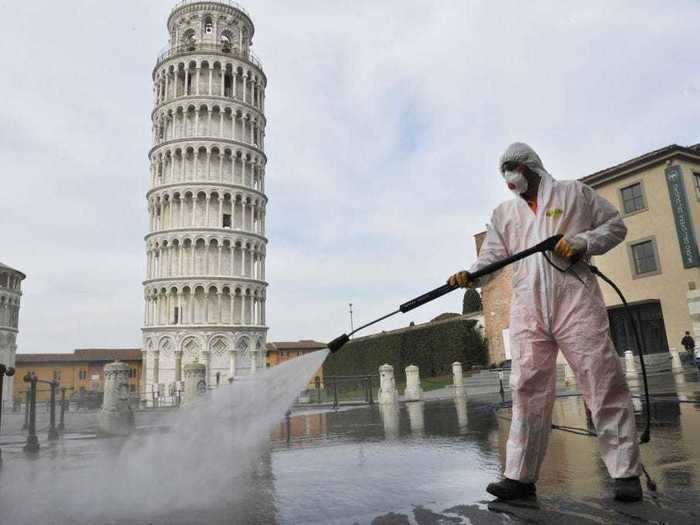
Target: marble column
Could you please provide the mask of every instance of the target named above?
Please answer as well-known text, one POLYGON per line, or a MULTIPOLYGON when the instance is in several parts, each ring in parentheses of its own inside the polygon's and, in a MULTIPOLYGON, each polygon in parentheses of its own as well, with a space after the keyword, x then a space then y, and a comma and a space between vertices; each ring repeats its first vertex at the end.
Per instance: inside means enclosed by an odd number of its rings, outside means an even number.
POLYGON ((179 383, 182 379, 182 356, 183 352, 180 350, 175 351, 175 381, 179 383))
POLYGON ((233 379, 235 377, 236 363, 236 353, 233 349, 229 351, 229 379, 233 379))
POLYGON ((153 361, 152 370, 152 384, 157 386, 159 382, 159 351, 152 351, 152 363, 153 361))

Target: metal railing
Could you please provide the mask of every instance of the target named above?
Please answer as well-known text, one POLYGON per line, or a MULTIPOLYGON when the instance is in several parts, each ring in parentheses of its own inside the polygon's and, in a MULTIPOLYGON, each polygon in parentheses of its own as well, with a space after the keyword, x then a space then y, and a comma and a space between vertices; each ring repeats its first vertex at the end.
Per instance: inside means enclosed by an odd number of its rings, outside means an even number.
POLYGON ((161 51, 156 62, 156 66, 160 65, 161 63, 170 58, 182 54, 201 52, 208 52, 221 54, 241 59, 250 63, 262 70, 263 66, 262 62, 251 50, 242 50, 232 44, 224 43, 212 43, 191 42, 171 47, 169 45, 161 51))
MULTIPOLYGON (((250 13, 238 3, 230 0, 212 0, 216 3, 222 4, 227 6, 232 7, 242 12, 252 20, 250 13)), ((171 14, 182 7, 192 4, 201 3, 206 0, 181 0, 175 4, 171 11, 171 14)))
POLYGON ((379 384, 378 378, 370 375, 359 375, 357 376, 326 376, 321 385, 321 380, 317 377, 313 388, 307 389, 298 399, 298 404, 331 404, 335 409, 342 404, 367 404, 371 405, 375 402, 377 389, 379 384))

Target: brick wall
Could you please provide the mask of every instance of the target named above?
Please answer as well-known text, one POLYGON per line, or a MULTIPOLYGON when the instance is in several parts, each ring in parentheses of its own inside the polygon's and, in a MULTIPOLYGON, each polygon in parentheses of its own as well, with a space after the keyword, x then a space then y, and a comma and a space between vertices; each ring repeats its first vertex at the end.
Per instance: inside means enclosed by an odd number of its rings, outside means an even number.
MULTIPOLYGON (((510 307, 512 288, 511 280, 512 274, 512 267, 506 267, 499 275, 481 290, 485 329, 485 333, 488 341, 489 355, 489 362, 497 364, 506 359, 505 346, 503 339, 503 330, 509 328, 510 307)), ((481 246, 485 238, 486 232, 482 232, 475 235, 477 254, 480 252, 481 246)))

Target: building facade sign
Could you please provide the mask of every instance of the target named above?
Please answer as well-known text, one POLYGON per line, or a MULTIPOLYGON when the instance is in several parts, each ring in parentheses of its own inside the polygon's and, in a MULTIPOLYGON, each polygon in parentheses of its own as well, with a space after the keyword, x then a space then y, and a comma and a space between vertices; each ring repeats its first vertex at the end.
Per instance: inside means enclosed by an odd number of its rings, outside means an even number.
POLYGON ((684 268, 691 268, 700 266, 700 256, 698 249, 683 179, 683 173, 681 167, 677 165, 673 165, 666 168, 665 172, 675 223, 684 268))

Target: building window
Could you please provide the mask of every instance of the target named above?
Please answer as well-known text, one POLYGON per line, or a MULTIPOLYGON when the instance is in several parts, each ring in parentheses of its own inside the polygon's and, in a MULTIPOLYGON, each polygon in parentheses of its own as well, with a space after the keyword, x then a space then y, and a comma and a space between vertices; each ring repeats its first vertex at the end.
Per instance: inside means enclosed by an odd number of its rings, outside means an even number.
POLYGON ((647 240, 642 242, 636 243, 631 245, 632 256, 634 265, 634 271, 635 275, 642 275, 659 272, 659 267, 656 255, 655 245, 653 240, 647 240))
POLYGON ((85 380, 87 377, 87 371, 85 370, 79 370, 79 380, 85 380))
POLYGON ((178 324, 179 322, 179 314, 180 310, 179 307, 174 307, 174 324, 178 324))
POLYGON ((213 32, 213 23, 211 17, 207 17, 205 20, 204 25, 205 33, 210 34, 213 32))
POLYGON ((700 172, 693 172, 693 177, 695 188, 696 196, 699 200, 700 198, 700 172))
POLYGON ((628 214, 645 209, 646 208, 644 200, 644 196, 642 190, 641 182, 639 182, 620 189, 621 194, 624 214, 628 214))
POLYGON ((231 214, 223 214, 222 227, 225 228, 231 228, 231 214))
POLYGON ((61 379, 61 371, 59 370, 54 370, 53 373, 53 380, 56 381, 60 381, 61 379))

